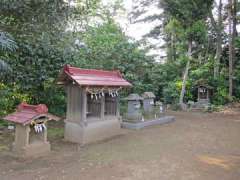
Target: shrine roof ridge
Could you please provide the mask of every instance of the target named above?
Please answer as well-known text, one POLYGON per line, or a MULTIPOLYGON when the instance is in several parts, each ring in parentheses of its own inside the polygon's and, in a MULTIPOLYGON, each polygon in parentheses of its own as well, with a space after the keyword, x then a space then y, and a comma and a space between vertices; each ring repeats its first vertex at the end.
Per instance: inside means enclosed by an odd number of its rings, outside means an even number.
POLYGON ((2 118, 4 120, 11 121, 9 122, 17 123, 25 125, 30 123, 31 121, 41 117, 45 117, 49 119, 50 120, 59 120, 60 118, 56 116, 54 116, 48 113, 48 109, 46 105, 45 104, 31 105, 24 102, 23 102, 17 106, 16 111, 2 118))
POLYGON ((66 84, 67 81, 70 80, 81 86, 104 86, 123 87, 131 87, 132 85, 128 81, 124 79, 120 71, 116 70, 111 71, 94 69, 84 69, 76 67, 73 67, 69 65, 65 65, 62 70, 57 81, 59 85, 60 84, 66 84))
POLYGON ((122 76, 119 70, 115 70, 109 71, 105 70, 93 69, 86 69, 75 67, 69 65, 65 65, 64 67, 64 71, 71 74, 72 75, 87 75, 104 76, 113 76, 122 78, 122 76))
POLYGON ((26 110, 29 111, 34 111, 38 113, 48 113, 48 109, 46 105, 45 104, 31 105, 24 102, 23 102, 17 106, 17 110, 20 111, 26 110))

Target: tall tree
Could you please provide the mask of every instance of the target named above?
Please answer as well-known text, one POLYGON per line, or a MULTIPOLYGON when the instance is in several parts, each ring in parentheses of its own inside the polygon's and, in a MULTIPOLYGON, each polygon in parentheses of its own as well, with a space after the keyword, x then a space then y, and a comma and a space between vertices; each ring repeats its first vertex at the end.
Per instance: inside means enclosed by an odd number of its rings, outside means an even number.
POLYGON ((184 103, 184 97, 186 89, 186 84, 188 77, 188 73, 190 68, 190 64, 192 57, 193 42, 195 42, 198 38, 194 27, 198 27, 195 24, 202 20, 205 20, 211 9, 211 8, 213 1, 211 0, 205 1, 207 0, 194 0, 190 1, 186 0, 163 0, 161 4, 164 9, 164 11, 170 15, 170 17, 173 17, 179 21, 186 32, 186 36, 185 36, 187 48, 187 61, 185 69, 183 74, 182 85, 179 101, 180 106, 181 106, 183 110, 185 108, 184 103))
POLYGON ((211 21, 211 25, 212 25, 216 34, 216 51, 214 59, 214 77, 215 79, 218 78, 219 74, 220 65, 220 61, 222 53, 222 42, 223 24, 223 15, 222 11, 223 5, 222 0, 219 0, 217 5, 217 19, 216 21, 213 15, 212 11, 210 11, 209 16, 211 21))
POLYGON ((233 31, 232 26, 232 0, 228 0, 228 15, 229 35, 228 33, 229 41, 228 45, 229 47, 229 97, 232 97, 233 85, 233 76, 232 78, 233 72, 233 36, 232 29, 233 31))
POLYGON ((237 1, 235 0, 228 0, 228 25, 229 33, 228 37, 229 41, 228 45, 229 49, 229 97, 231 98, 233 95, 233 85, 234 69, 233 69, 235 61, 236 54, 235 49, 235 40, 237 33, 236 27, 237 25, 237 18, 236 20, 237 12, 237 1))
MULTIPOLYGON (((5 71, 10 69, 9 65, 3 60, 6 58, 6 56, 9 52, 13 52, 17 47, 16 43, 15 42, 12 37, 12 36, 5 32, 1 32, 0 30, 0 75, 2 75, 2 72, 6 72, 5 71)), ((1 81, 1 77, 0 79, 1 81)))

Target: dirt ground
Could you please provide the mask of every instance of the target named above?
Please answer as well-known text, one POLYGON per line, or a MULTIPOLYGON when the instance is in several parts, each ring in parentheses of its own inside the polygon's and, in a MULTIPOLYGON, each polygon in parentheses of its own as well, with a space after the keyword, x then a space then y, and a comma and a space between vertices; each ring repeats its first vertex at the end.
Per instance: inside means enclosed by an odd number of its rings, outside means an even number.
POLYGON ((0 180, 30 180, 34 179, 42 180, 47 179, 52 180, 65 179, 69 180, 73 179, 82 180, 240 180, 240 113, 229 114, 219 113, 211 113, 213 114, 194 112, 196 113, 171 112, 176 118, 175 122, 168 124, 151 127, 137 131, 124 129, 122 135, 112 139, 83 147, 63 141, 61 136, 53 133, 50 138, 52 145, 52 151, 49 155, 40 158, 23 160, 14 158, 10 156, 7 148, 13 137, 8 134, 0 135, 0 180))

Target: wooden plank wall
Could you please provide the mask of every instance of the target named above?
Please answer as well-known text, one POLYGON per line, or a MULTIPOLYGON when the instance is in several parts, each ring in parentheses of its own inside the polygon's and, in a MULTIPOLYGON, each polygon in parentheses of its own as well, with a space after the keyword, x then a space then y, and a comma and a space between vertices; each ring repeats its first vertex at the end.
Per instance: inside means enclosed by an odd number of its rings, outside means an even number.
MULTIPOLYGON (((83 113, 88 112, 88 117, 101 117, 101 99, 96 99, 94 98, 92 99, 90 94, 87 95, 87 101, 86 110, 84 107, 84 97, 86 92, 78 86, 70 84, 66 87, 67 95, 67 121, 77 123, 81 123, 86 120, 86 115, 83 115, 83 113)), ((119 110, 118 99, 117 97, 112 97, 106 94, 105 95, 105 115, 111 115, 115 116, 117 115, 119 110)))
POLYGON ((117 113, 117 97, 111 97, 106 95, 105 100, 105 114, 108 115, 114 115, 114 117, 117 113))
POLYGON ((97 99, 96 101, 95 97, 92 99, 90 94, 88 94, 87 97, 87 112, 89 113, 88 116, 91 117, 89 116, 100 117, 101 115, 101 99, 97 99))
POLYGON ((73 85, 68 85, 66 89, 67 89, 67 121, 78 123, 81 123, 82 103, 81 101, 82 97, 82 91, 79 86, 73 85))

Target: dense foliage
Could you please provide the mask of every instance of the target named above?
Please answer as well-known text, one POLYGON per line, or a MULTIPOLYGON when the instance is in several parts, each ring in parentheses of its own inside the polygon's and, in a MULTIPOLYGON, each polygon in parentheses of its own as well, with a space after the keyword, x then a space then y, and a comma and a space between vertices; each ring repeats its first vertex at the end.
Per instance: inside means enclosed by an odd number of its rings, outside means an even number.
MULTIPOLYGON (((158 20, 162 22, 143 38, 164 39, 163 47, 167 54, 163 63, 159 63, 152 57, 146 55, 150 48, 160 48, 152 46, 145 48, 147 44, 141 44, 147 40, 137 42, 127 36, 114 20, 113 15, 116 15, 116 9, 120 8, 120 1, 113 5, 112 10, 103 6, 100 0, 85 1, 81 0, 75 1, 75 6, 63 0, 1 0, 0 6, 0 116, 12 111, 19 102, 24 101, 31 103, 46 103, 50 108, 51 112, 64 115, 65 109, 65 94, 63 89, 54 84, 60 70, 64 64, 69 64, 84 68, 111 69, 118 69, 135 86, 130 90, 139 93, 146 91, 153 91, 162 102, 173 104, 178 102, 183 91, 184 102, 191 100, 196 101, 196 86, 199 82, 203 82, 213 87, 212 102, 217 105, 222 105, 231 101, 240 99, 240 70, 239 57, 240 39, 235 32, 228 37, 224 26, 228 25, 226 16, 228 9, 228 4, 219 5, 210 0, 196 0, 192 1, 184 0, 152 0, 148 1, 142 0, 139 4, 143 9, 136 8, 136 12, 132 14, 132 22, 137 22, 158 20), (229 96, 229 73, 231 69, 229 65, 229 47, 235 60, 233 62, 233 96, 229 96), (140 19, 145 12, 145 7, 154 5, 159 8, 159 13, 140 19), (217 8, 220 13, 218 22, 214 22, 215 16, 211 16, 213 8, 217 8), (183 79, 183 75, 187 68, 188 78, 183 79), (229 39, 233 39, 234 43, 229 46, 229 39), (189 43, 192 47, 189 53, 189 43)), ((231 18, 234 20, 234 9, 239 10, 238 3, 235 7, 233 2, 231 18)))
POLYGON ((117 24, 113 20, 108 11, 96 3, 90 4, 86 4, 85 9, 78 6, 73 7, 62 1, 51 1, 46 0, 38 1, 26 1, 22 0, 22 4, 16 1, 12 4, 6 1, 1 2, 1 14, 2 20, 0 26, 3 31, 12 35, 8 37, 9 45, 2 40, 2 53, 5 58, 2 62, 1 67, 9 66, 12 70, 1 74, 1 84, 0 88, 1 96, 0 102, 1 106, 0 115, 3 115, 13 110, 16 105, 22 101, 26 101, 30 103, 44 103, 48 105, 53 113, 64 115, 65 109, 65 94, 63 88, 57 86, 55 81, 61 68, 65 64, 69 64, 84 68, 109 69, 119 69, 129 81, 131 81, 134 85, 133 91, 141 92, 147 89, 153 90, 151 81, 149 78, 151 69, 154 65, 153 58, 146 56, 146 51, 139 49, 139 43, 130 42, 117 24), (100 22, 87 23, 92 19, 97 18, 100 10, 102 11, 100 22), (15 47, 12 51, 9 47, 15 47), (72 24, 78 24, 73 27, 72 24))
POLYGON ((196 0, 191 1, 185 0, 141 0, 140 3, 136 3, 135 7, 131 15, 135 23, 143 22, 148 23, 155 22, 154 28, 145 35, 143 38, 164 39, 164 44, 157 47, 166 52, 165 63, 158 66, 157 70, 159 73, 159 80, 154 84, 158 86, 158 95, 164 99, 167 103, 177 103, 180 97, 182 84, 186 82, 186 88, 184 94, 184 102, 191 100, 196 101, 196 88, 197 84, 203 83, 213 87, 211 99, 212 104, 223 105, 229 102, 240 100, 239 91, 239 42, 239 36, 235 25, 239 25, 239 3, 235 0, 221 1, 223 0, 207 1, 196 0), (153 13, 148 13, 147 9, 154 6, 160 10, 153 13), (191 56, 189 61, 188 45, 187 40, 192 42, 191 52, 191 56), (186 68, 188 71, 187 78, 185 78, 186 72, 186 68), (233 86, 231 89, 231 81, 233 81, 233 86), (230 29, 233 32, 226 32, 230 29), (230 42, 233 38, 233 43, 230 42), (230 92, 232 88, 233 93, 230 92))

